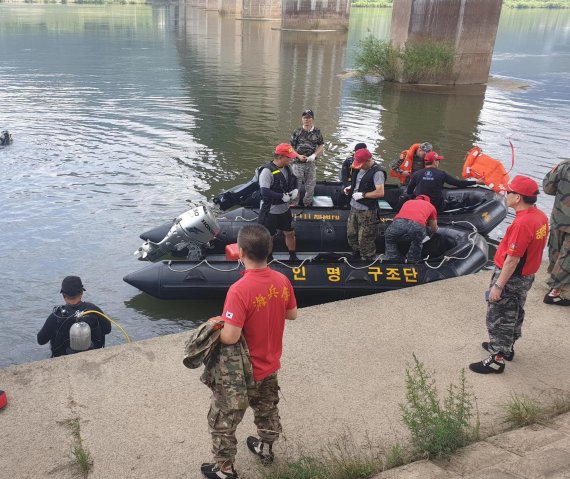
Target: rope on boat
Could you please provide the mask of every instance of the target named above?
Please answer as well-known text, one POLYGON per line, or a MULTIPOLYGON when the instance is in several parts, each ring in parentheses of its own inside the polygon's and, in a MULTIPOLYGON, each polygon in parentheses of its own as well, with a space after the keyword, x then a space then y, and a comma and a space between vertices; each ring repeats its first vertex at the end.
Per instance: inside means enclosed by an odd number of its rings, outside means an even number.
POLYGON ((470 256, 473 251, 475 247, 475 242, 474 237, 477 233, 477 229, 471 222, 464 220, 458 221, 452 221, 452 223, 450 224, 467 223, 472 227, 473 231, 468 235, 468 239, 471 243, 471 247, 469 251, 466 256, 462 257, 452 256, 444 256, 440 263, 436 266, 432 266, 427 262, 430 256, 424 258, 424 262, 427 267, 431 269, 438 269, 446 262, 452 259, 462 260, 466 259, 470 256))
POLYGON ((224 269, 218 268, 209 263, 206 258, 195 265, 186 269, 182 270, 172 268, 173 261, 168 261, 168 269, 176 273, 186 273, 191 271, 197 268, 203 264, 217 271, 222 272, 229 272, 239 270, 242 264, 241 260, 238 260, 236 266, 232 268, 228 269, 224 269))

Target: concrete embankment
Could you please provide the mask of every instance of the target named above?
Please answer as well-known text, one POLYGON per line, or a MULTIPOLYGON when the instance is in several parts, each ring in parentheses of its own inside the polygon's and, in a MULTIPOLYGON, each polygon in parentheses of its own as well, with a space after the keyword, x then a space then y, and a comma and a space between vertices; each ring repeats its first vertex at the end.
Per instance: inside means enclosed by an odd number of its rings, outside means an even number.
MULTIPOLYGON (((0 478, 77 477, 70 451, 73 440, 68 420, 80 419, 82 442, 93 458, 92 478, 198 478, 200 462, 210 459, 210 441, 206 421, 210 392, 199 381, 200 370, 187 370, 182 364, 183 346, 189 332, 117 347, 0 369, 0 388, 7 392, 9 404, 1 413, 0 478)), ((486 355, 479 344, 486 339, 484 294, 491 273, 483 272, 473 275, 383 294, 301 309, 298 320, 287 324, 280 381, 283 395, 280 405, 284 434, 276 449, 278 457, 294 457, 302 451, 312 452, 348 433, 357 444, 370 440, 386 445, 409 440, 400 418, 399 404, 405 400, 405 370, 415 353, 435 375, 440 390, 458 380, 461 369, 486 355)), ((484 435, 502 431, 502 407, 513 394, 525 394, 544 401, 562 391, 570 391, 570 312, 567 308, 545 305, 541 300, 546 291, 544 267, 528 297, 523 337, 517 344, 515 358, 502 375, 479 376, 467 371, 467 378, 476 396, 484 435)), ((236 465, 241 477, 257 477, 256 466, 244 444, 246 436, 255 433, 250 411, 238 429, 239 450, 236 465)))

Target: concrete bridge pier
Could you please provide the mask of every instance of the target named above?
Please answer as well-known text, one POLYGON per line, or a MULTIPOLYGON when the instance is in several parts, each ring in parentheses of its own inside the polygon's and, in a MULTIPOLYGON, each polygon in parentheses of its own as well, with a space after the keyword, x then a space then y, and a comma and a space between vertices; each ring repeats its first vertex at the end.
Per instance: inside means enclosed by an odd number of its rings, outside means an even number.
POLYGON ((455 61, 452 72, 443 72, 439 75, 425 79, 425 83, 456 84, 471 84, 487 82, 498 26, 502 4, 502 0, 396 0, 393 7, 392 16, 391 41, 393 45, 398 46, 420 43, 430 39, 449 43, 455 50, 455 61))
POLYGON ((282 28, 287 29, 314 30, 348 30, 348 26, 350 7, 350 0, 283 0, 282 24, 282 28))

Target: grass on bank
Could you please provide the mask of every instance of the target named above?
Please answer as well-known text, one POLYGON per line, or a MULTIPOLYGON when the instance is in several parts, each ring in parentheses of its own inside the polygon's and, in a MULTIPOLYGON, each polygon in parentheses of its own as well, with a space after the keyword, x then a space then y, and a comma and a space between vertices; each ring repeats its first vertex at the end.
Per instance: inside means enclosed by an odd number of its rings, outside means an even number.
POLYGON ((445 42, 427 41, 416 44, 410 44, 399 48, 395 47, 388 41, 379 39, 370 35, 359 42, 354 62, 357 69, 363 74, 379 75, 386 81, 398 81, 406 83, 415 83, 426 81, 438 75, 451 73, 454 60, 454 51, 452 46, 445 42))
POLYGON ((68 425, 71 430, 72 438, 71 453, 75 463, 83 477, 87 477, 88 474, 93 464, 93 461, 90 452, 84 447, 81 436, 80 425, 80 419, 77 416, 69 421, 68 425))
POLYGON ((508 402, 502 405, 504 412, 503 422, 512 427, 517 428, 535 424, 546 424, 551 418, 570 411, 570 394, 563 392, 555 396, 547 407, 537 400, 524 395, 519 395, 513 394, 508 402))
POLYGON ((398 444, 385 448, 376 445, 369 439, 362 445, 347 434, 328 444, 316 455, 304 455, 294 460, 283 463, 261 471, 264 479, 365 479, 386 470, 427 457, 447 457, 455 450, 477 439, 479 435, 479 424, 475 414, 475 399, 466 382, 464 370, 461 372, 459 385, 450 384, 447 389, 447 394, 442 403, 439 397, 433 373, 428 372, 421 361, 413 354, 414 363, 406 370, 406 403, 401 404, 402 419, 412 434, 412 447, 405 447, 398 444))

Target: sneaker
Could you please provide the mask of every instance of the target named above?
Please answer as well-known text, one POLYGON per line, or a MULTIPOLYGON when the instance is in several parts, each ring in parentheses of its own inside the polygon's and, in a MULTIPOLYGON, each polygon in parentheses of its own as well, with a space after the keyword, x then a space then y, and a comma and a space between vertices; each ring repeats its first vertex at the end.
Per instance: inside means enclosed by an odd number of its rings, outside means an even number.
POLYGON ((268 465, 272 464, 274 459, 274 455, 272 449, 272 444, 266 443, 257 438, 253 436, 249 436, 247 439, 247 445, 250 451, 258 456, 260 460, 263 465, 268 465), (264 446, 268 446, 267 452, 264 452, 264 446))
MULTIPOLYGON (((511 352, 508 354, 503 354, 503 358, 508 361, 512 361, 514 357, 515 353, 514 348, 514 347, 511 348, 511 352)), ((486 351, 491 352, 489 349, 489 342, 483 342, 482 345, 483 349, 488 350, 486 351)))
POLYGON ((570 299, 567 299, 563 297, 559 294, 552 294, 552 289, 550 292, 546 294, 543 300, 544 303, 548 304, 552 304, 562 306, 570 306, 570 299))
POLYGON ((469 369, 475 373, 484 374, 496 373, 497 374, 503 373, 505 368, 505 364, 502 356, 498 354, 492 354, 486 359, 482 361, 470 364, 469 369))
POLYGON ((233 466, 233 464, 229 471, 225 471, 220 468, 219 464, 215 463, 203 463, 201 467, 201 471, 204 476, 210 479, 238 479, 238 475, 233 466))
POLYGON ((362 259, 359 251, 355 251, 351 254, 350 254, 348 259, 354 261, 359 261, 362 259))

